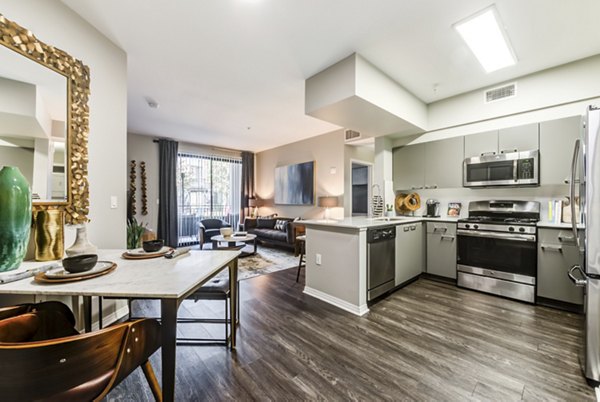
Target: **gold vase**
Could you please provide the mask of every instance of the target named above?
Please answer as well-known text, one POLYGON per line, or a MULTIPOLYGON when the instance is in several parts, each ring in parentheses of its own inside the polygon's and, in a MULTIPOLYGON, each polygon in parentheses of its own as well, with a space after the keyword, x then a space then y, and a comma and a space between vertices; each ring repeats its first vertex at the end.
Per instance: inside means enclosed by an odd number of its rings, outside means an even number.
POLYGON ((62 259, 64 254, 64 212, 60 210, 43 210, 37 212, 34 217, 35 243, 35 261, 48 261, 62 259))

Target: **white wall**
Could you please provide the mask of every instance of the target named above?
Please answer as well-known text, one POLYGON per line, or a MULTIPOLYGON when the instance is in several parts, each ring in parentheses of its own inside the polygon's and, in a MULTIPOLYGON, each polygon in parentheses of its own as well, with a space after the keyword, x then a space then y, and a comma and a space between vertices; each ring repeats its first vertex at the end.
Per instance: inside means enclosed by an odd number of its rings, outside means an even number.
MULTIPOLYGON (((90 240, 101 248, 124 248, 126 243, 126 177, 123 173, 126 168, 127 82, 127 58, 125 53, 58 0, 37 1, 33 0, 0 0, 0 12, 7 18, 30 30, 41 40, 65 51, 89 66, 91 78, 89 152, 90 212, 88 230, 90 240), (110 209, 110 195, 118 197, 118 209, 110 209)), ((74 231, 66 229, 67 242, 74 237, 74 231)))
POLYGON ((256 154, 256 166, 255 173, 256 177, 255 188, 257 196, 264 201, 266 205, 262 206, 259 211, 259 215, 264 215, 275 213, 283 217, 296 217, 322 219, 324 215, 324 209, 317 206, 317 200, 319 196, 339 196, 338 203, 339 207, 331 209, 330 214, 331 219, 341 219, 344 215, 343 201, 344 191, 344 137, 343 130, 337 130, 332 132, 261 152, 256 154), (276 167, 304 162, 315 161, 315 205, 307 206, 274 205, 274 172, 276 167), (335 168, 335 173, 331 173, 331 168, 335 168))

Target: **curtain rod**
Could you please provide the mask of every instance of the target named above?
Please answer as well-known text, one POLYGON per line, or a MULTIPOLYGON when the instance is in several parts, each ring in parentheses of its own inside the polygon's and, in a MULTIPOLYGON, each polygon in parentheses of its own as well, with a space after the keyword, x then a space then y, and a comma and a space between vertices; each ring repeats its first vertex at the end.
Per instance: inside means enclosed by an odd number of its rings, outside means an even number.
MULTIPOLYGON (((195 145, 208 148, 212 150, 226 151, 229 152, 240 153, 244 151, 228 148, 222 147, 208 146, 201 144, 199 144, 187 143, 191 145, 195 145)), ((153 143, 159 143, 159 139, 153 139, 153 143)))

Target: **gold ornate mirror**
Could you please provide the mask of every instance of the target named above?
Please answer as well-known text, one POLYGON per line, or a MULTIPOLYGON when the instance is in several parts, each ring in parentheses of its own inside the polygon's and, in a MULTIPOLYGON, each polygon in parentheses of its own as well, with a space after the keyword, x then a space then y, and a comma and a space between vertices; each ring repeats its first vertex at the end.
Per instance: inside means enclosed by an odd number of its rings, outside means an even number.
POLYGON ((89 118, 88 100, 89 96, 89 68, 65 52, 39 41, 30 31, 7 19, 0 13, 0 68, 0 165, 10 164, 19 166, 32 186, 33 209, 64 209, 67 223, 81 223, 87 221, 89 206, 89 184, 87 179, 89 118))

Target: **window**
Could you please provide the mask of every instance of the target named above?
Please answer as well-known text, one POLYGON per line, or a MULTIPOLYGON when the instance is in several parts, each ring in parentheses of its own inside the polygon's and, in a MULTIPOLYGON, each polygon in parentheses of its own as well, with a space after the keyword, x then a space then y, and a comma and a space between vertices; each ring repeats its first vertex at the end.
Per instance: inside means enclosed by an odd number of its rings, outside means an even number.
POLYGON ((198 244, 198 224, 200 220, 210 218, 222 219, 230 223, 233 227, 237 227, 241 205, 241 158, 236 158, 211 155, 199 155, 184 153, 178 153, 177 189, 178 209, 178 241, 180 246, 198 244))

